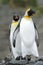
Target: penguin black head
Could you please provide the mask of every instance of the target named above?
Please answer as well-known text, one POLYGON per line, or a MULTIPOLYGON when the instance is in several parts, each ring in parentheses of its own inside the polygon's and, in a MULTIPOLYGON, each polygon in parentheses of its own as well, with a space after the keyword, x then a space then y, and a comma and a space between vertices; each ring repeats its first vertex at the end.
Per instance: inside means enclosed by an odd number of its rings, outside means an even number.
POLYGON ((27 15, 29 16, 33 16, 31 15, 35 14, 35 11, 29 8, 27 11, 27 15))
POLYGON ((15 14, 13 17, 13 19, 14 21, 18 21, 19 19, 19 15, 15 14))

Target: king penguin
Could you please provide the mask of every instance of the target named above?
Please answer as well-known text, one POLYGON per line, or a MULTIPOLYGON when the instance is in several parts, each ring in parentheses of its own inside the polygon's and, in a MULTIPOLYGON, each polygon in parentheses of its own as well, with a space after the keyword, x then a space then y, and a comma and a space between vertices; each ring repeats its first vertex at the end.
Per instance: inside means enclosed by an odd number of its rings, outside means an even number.
POLYGON ((35 11, 30 8, 25 12, 25 14, 21 20, 20 27, 20 31, 21 43, 22 53, 22 57, 26 57, 26 55, 32 55, 36 57, 39 57, 38 51, 35 39, 35 29, 33 21, 31 17, 32 16, 35 14, 35 11))
POLYGON ((11 49, 13 56, 16 60, 17 57, 18 59, 21 54, 21 43, 20 45, 21 41, 19 32, 19 28, 16 30, 15 30, 19 23, 20 22, 19 17, 17 14, 13 16, 13 19, 11 24, 10 33, 10 39, 11 49))

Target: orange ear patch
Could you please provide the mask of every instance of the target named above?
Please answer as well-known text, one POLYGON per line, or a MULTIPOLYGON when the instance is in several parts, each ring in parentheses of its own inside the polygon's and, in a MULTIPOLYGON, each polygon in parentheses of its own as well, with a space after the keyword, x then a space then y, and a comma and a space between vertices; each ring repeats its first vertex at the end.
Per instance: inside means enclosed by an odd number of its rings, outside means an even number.
POLYGON ((24 16, 25 19, 29 19, 31 17, 29 16, 24 16))

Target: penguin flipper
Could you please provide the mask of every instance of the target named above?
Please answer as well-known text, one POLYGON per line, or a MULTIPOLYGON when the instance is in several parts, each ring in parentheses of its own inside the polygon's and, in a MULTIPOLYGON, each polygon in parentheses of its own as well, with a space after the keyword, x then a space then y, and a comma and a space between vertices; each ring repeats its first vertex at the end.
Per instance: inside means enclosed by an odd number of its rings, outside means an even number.
POLYGON ((39 46, 39 34, 36 26, 34 22, 35 32, 35 40, 36 42, 38 48, 39 46))
POLYGON ((13 47, 15 47, 16 40, 14 38, 13 47))
MULTIPOLYGON (((16 28, 13 34, 13 37, 15 33, 18 28, 18 32, 17 32, 18 34, 19 30, 20 23, 19 23, 16 28)), ((17 35, 16 34, 13 44, 14 48, 15 47, 16 39, 17 35)))

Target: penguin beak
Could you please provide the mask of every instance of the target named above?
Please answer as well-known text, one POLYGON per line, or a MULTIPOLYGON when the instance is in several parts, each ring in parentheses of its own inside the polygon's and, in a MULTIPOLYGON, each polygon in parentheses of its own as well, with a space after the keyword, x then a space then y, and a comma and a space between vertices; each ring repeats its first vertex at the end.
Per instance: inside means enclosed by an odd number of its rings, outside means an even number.
POLYGON ((31 10, 32 14, 33 17, 35 15, 35 11, 33 10, 31 10))
POLYGON ((31 9, 29 9, 31 10, 27 12, 28 14, 28 16, 33 16, 35 13, 35 11, 31 9))
POLYGON ((35 14, 35 11, 33 10, 31 10, 32 14, 35 14))

